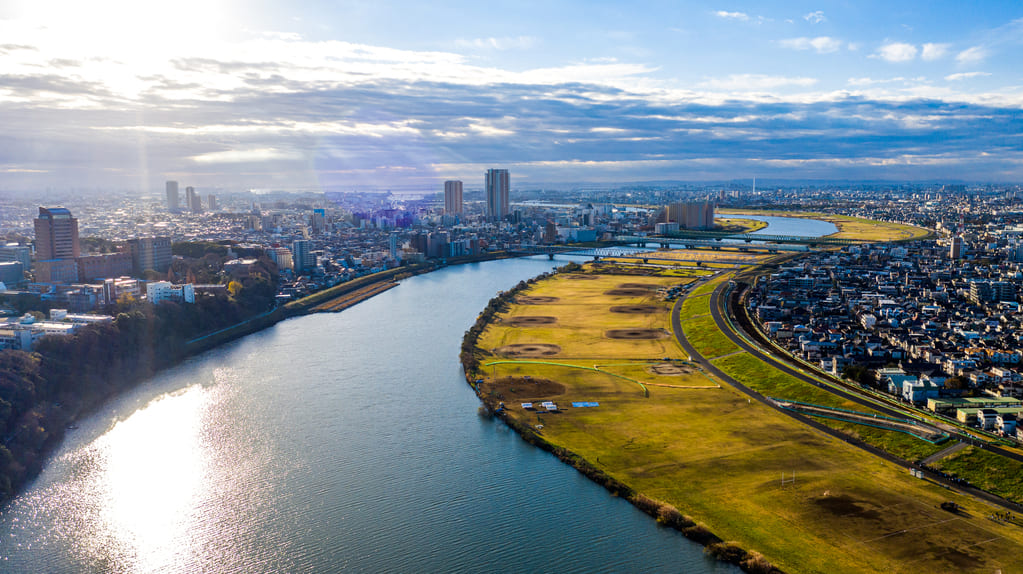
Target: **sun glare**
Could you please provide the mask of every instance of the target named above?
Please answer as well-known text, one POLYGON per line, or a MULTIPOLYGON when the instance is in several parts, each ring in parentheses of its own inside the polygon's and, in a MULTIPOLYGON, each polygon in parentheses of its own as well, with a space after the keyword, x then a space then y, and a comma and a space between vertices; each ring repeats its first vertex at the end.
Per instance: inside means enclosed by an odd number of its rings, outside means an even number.
POLYGON ((99 547, 91 549, 94 555, 111 557, 111 544, 132 571, 159 571, 183 562, 192 551, 190 540, 192 527, 199 507, 209 462, 207 450, 203 443, 203 419, 209 391, 195 385, 181 394, 161 398, 118 424, 95 444, 104 462, 103 471, 94 485, 100 501, 93 539, 99 547))

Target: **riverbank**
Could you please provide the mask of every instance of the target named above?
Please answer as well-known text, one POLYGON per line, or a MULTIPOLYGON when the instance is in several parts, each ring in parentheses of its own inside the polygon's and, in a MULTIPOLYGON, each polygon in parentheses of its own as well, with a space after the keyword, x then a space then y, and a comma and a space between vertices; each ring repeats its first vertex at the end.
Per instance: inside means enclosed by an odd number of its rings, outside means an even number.
MULTIPOLYGON (((0 474, 0 506, 14 497, 41 472, 43 462, 63 440, 67 429, 76 427, 78 420, 90 414, 119 394, 136 386, 160 372, 177 365, 189 358, 273 326, 286 319, 314 312, 317 306, 326 306, 322 310, 338 311, 349 308, 387 290, 402 278, 429 272, 443 267, 437 263, 430 262, 388 270, 365 276, 316 293, 299 301, 248 318, 235 324, 185 340, 177 339, 168 342, 160 353, 143 334, 152 332, 152 326, 129 327, 139 334, 138 341, 123 344, 106 341, 106 348, 93 354, 117 352, 119 357, 103 362, 102 384, 93 392, 85 393, 80 385, 61 394, 59 399, 45 401, 32 407, 31 417, 17 431, 17 436, 7 436, 0 452, 0 470, 10 469, 0 474), (15 448, 12 444, 15 438, 29 446, 15 448)), ((507 254, 493 253, 448 260, 447 265, 453 265, 506 258, 507 254)), ((25 376, 37 379, 25 382, 27 386, 48 387, 51 382, 36 374, 37 367, 25 376)), ((75 380, 91 380, 97 373, 83 372, 75 380)), ((103 347, 93 336, 81 345, 103 347)), ((75 356, 73 348, 60 354, 75 356)), ((28 353, 23 363, 31 365, 28 353)))
POLYGON ((662 491, 640 488, 635 482, 620 475, 621 468, 613 461, 621 456, 620 444, 629 450, 643 447, 634 430, 670 425, 677 415, 664 408, 689 399, 712 400, 721 387, 684 361, 672 340, 663 336, 669 305, 656 291, 697 280, 656 273, 601 274, 572 264, 555 276, 542 276, 522 283, 492 299, 463 339, 462 360, 467 379, 488 411, 501 418, 527 442, 548 451, 618 497, 624 498, 662 524, 705 546, 708 554, 752 572, 780 572, 760 554, 732 541, 724 541, 713 529, 678 510, 677 501, 661 497, 662 491), (539 402, 554 399, 560 406, 550 413, 539 402), (573 400, 599 404, 595 408, 569 407, 573 400), (632 421, 642 419, 645 423, 636 428, 632 421), (536 405, 526 410, 522 403, 536 405))
MULTIPOLYGON (((907 474, 905 470, 748 398, 734 387, 693 365, 679 348, 664 349, 657 329, 667 327, 669 305, 642 285, 665 285, 656 275, 598 276, 575 272, 523 285, 491 305, 472 331, 475 366, 467 363, 466 374, 482 401, 528 441, 549 451, 640 508, 664 504, 707 524, 702 530, 734 543, 728 548, 755 548, 785 571, 874 572, 961 571, 1019 567, 1022 534, 1016 526, 984 522, 991 510, 983 504, 907 474), (966 511, 950 516, 940 505, 952 499, 966 511), (638 338, 616 339, 612 330, 629 329, 638 338), (544 400, 557 403, 556 413, 539 406, 544 400), (664 386, 665 377, 674 377, 676 383, 664 386), (596 407, 572 405, 598 403, 596 407)), ((693 288, 678 306, 684 314, 681 330, 700 345, 708 360, 724 368, 746 358, 741 349, 700 338, 715 325, 707 324, 710 296, 719 281, 693 288)), ((749 385, 777 384, 777 377, 750 363, 740 374, 749 385)))

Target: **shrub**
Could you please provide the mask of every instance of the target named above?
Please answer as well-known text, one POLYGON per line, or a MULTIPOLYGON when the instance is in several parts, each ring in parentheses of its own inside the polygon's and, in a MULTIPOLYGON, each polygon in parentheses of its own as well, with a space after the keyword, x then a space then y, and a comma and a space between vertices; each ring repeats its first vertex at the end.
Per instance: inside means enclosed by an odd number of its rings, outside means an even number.
POLYGON ((638 494, 630 500, 634 506, 649 515, 653 516, 657 516, 658 513, 661 506, 661 503, 653 499, 642 494, 638 494))
POLYGON ((739 564, 746 560, 747 556, 747 552, 743 549, 733 542, 719 542, 708 546, 704 551, 719 560, 733 564, 739 564))
POLYGON ((741 569, 746 572, 752 574, 781 574, 781 571, 772 564, 762 555, 758 552, 752 551, 747 554, 747 558, 739 564, 741 569))
POLYGON ((682 529, 682 533, 688 538, 706 546, 720 542, 722 540, 715 535, 702 523, 697 523, 692 526, 688 527, 682 529))
POLYGON ((666 503, 659 508, 657 515, 657 523, 680 530, 689 527, 694 526, 695 522, 690 518, 681 513, 676 507, 666 503))

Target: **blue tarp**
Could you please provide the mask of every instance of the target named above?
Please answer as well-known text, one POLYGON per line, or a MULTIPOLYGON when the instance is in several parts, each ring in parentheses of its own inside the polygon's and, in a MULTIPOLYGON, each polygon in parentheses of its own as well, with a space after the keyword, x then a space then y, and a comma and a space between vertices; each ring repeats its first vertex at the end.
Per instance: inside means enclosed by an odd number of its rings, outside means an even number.
POLYGON ((600 403, 596 402, 572 402, 572 406, 577 408, 584 407, 598 407, 600 403))

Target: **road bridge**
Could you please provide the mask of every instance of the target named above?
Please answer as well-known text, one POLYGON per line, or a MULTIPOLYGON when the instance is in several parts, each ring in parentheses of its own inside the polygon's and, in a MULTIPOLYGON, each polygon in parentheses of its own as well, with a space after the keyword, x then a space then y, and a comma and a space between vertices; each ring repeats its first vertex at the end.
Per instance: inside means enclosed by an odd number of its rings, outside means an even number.
POLYGON ((763 251, 771 253, 784 252, 809 252, 809 247, 805 245, 766 243, 747 243, 735 241, 721 241, 705 239, 676 239, 659 236, 633 236, 623 235, 614 237, 616 242, 623 245, 635 245, 641 247, 651 245, 663 248, 695 249, 704 248, 719 250, 727 248, 734 249, 744 252, 749 251, 763 251))
POLYGON ((694 263, 698 266, 709 263, 729 265, 741 265, 746 266, 759 264, 757 260, 750 258, 729 258, 716 255, 708 260, 694 257, 673 257, 659 256, 657 251, 641 252, 634 248, 610 246, 606 247, 586 247, 552 246, 524 246, 508 249, 507 252, 522 255, 547 255, 549 259, 553 259, 557 255, 590 256, 596 261, 609 258, 634 260, 646 263, 674 264, 685 263, 694 263))

